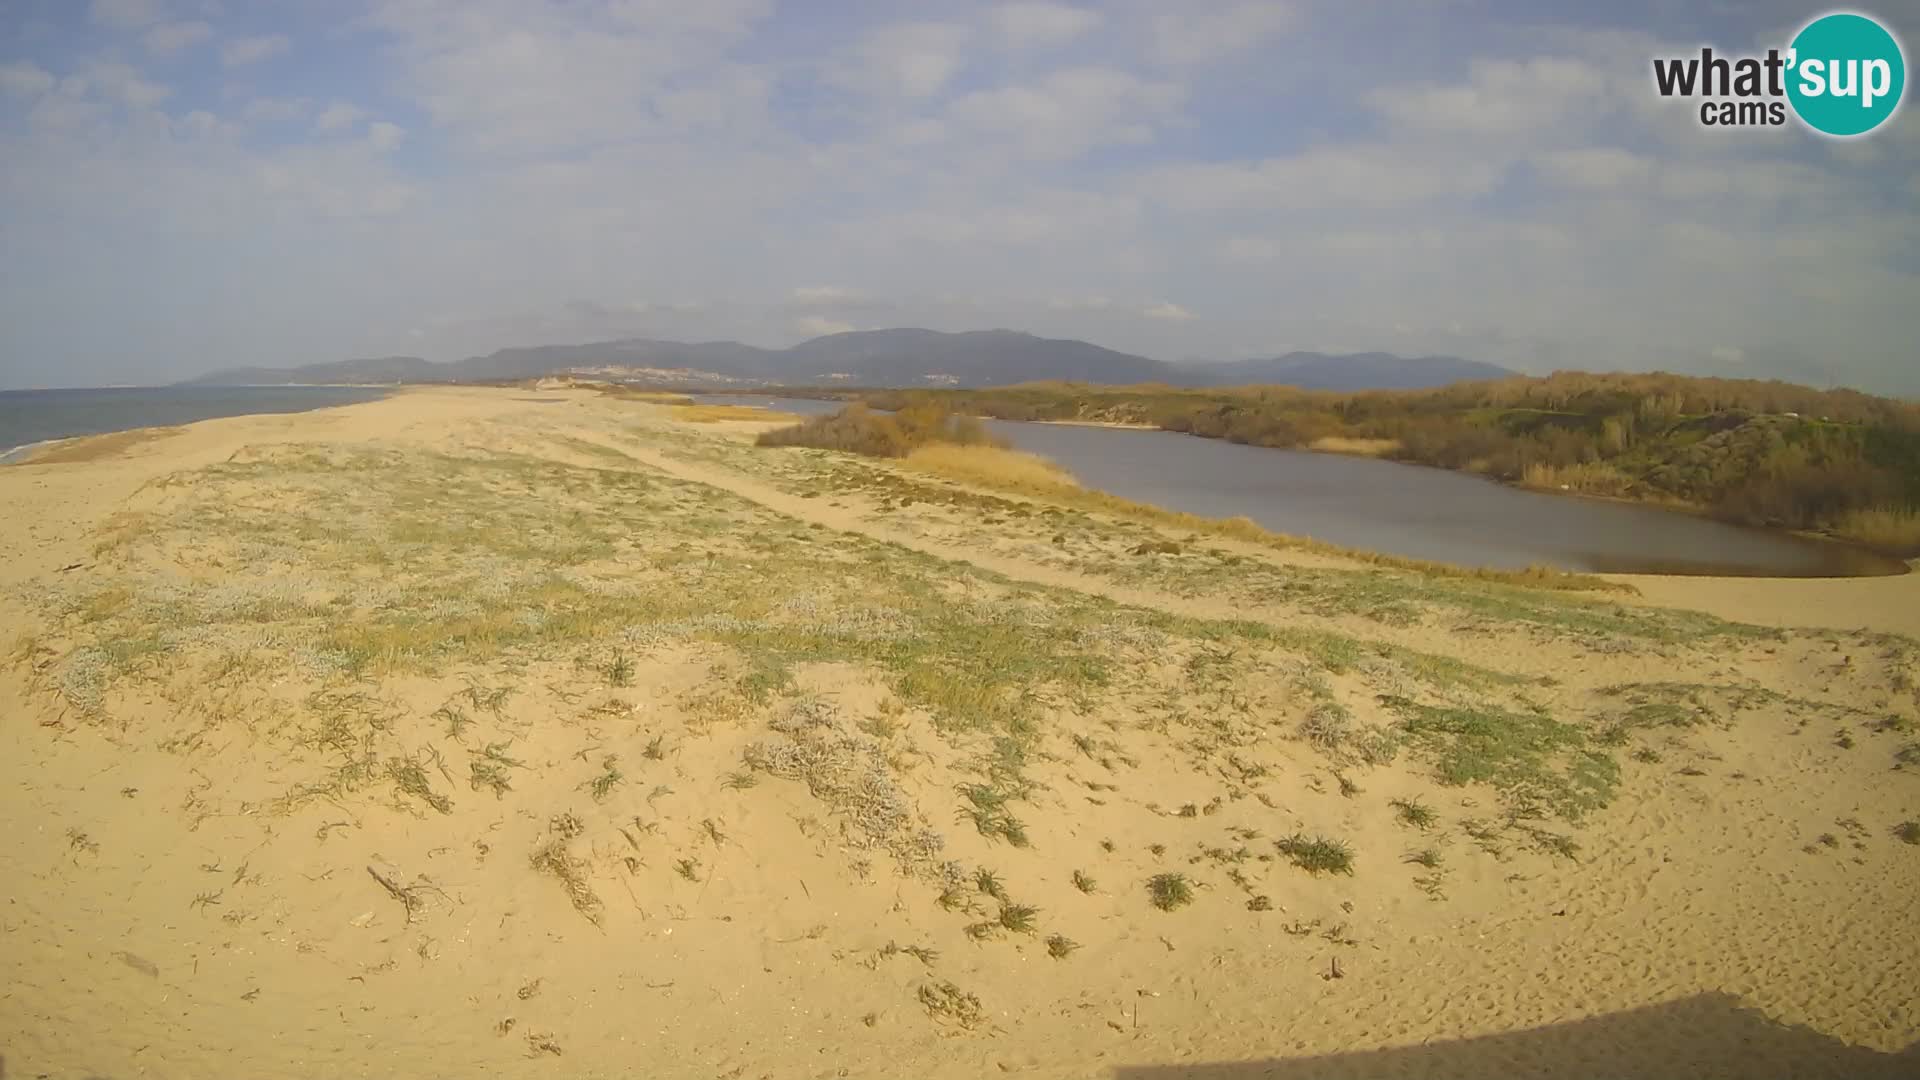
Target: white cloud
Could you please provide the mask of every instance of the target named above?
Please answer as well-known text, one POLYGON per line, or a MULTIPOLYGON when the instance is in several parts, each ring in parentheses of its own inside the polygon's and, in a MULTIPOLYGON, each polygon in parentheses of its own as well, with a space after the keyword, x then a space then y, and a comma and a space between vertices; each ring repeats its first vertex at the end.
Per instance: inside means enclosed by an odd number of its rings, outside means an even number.
POLYGON ((1510 136, 1590 123, 1602 110, 1612 107, 1618 79, 1596 64, 1575 57, 1549 56, 1523 60, 1476 60, 1470 66, 1470 78, 1465 84, 1404 86, 1385 85, 1367 94, 1366 102, 1393 120, 1411 129, 1457 133, 1510 136))
POLYGON ((596 5, 523 2, 519 0, 374 0, 366 24, 388 34, 399 69, 399 88, 467 149, 524 152, 595 146, 647 137, 718 131, 737 138, 758 129, 768 89, 764 81, 744 77, 728 50, 769 12, 769 0, 707 0, 698 4, 645 0, 596 5))
POLYGON ((136 29, 158 21, 164 16, 159 0, 92 0, 89 9, 89 18, 96 25, 113 29, 136 29))
POLYGON ((998 33, 1010 44, 1017 48, 1041 48, 1061 45, 1085 34, 1101 24, 1103 18, 1099 12, 1055 3, 1011 3, 1000 5, 992 10, 989 17, 998 33))
POLYGON ((1174 322, 1186 322, 1196 318, 1195 314, 1180 305, 1169 302, 1161 302, 1142 309, 1141 314, 1150 319, 1174 322))
POLYGON ((222 46, 221 57, 224 65, 230 67, 253 64, 287 51, 291 45, 290 39, 284 34, 271 34, 235 39, 222 46))
POLYGON ((1316 148, 1293 156, 1253 162, 1167 166, 1152 172, 1146 188, 1166 205, 1182 209, 1214 211, 1257 209, 1291 210, 1348 207, 1381 209, 1475 196, 1491 190, 1502 172, 1499 163, 1467 154, 1440 162, 1425 154, 1395 147, 1357 145, 1316 148))
POLYGON ((211 25, 203 21, 191 20, 162 23, 149 28, 143 39, 147 52, 156 55, 169 55, 192 46, 211 37, 213 32, 211 25))
POLYGON ((404 139, 406 132, 401 126, 385 121, 375 121, 368 124, 366 137, 368 145, 378 152, 390 151, 398 147, 404 139))
POLYGON ((1549 181, 1567 187, 1586 190, 1611 190, 1645 184, 1655 173, 1655 163, 1648 157, 1621 149, 1608 147, 1592 147, 1546 153, 1535 157, 1534 164, 1549 181))
POLYGON ((1207 63, 1258 47, 1268 39, 1291 28, 1297 19, 1293 4, 1282 0, 1250 0, 1210 9, 1200 3, 1180 3, 1178 12, 1157 16, 1152 20, 1152 52, 1161 63, 1183 66, 1207 63))
POLYGON ((1148 143, 1159 126, 1172 118, 1184 96, 1182 88, 1171 82, 1151 81, 1114 68, 1086 67, 1056 71, 1035 83, 978 91, 955 100, 949 112, 954 120, 973 132, 1010 139, 1026 154, 1040 158, 1070 158, 1096 146, 1148 143))
POLYGON ((323 133, 333 133, 349 130, 358 124, 364 114, 358 107, 346 102, 334 102, 321 111, 314 121, 313 126, 315 131, 323 133))
POLYGON ((972 33, 966 26, 947 23, 910 23, 883 27, 867 33, 856 47, 852 66, 840 74, 843 82, 872 94, 901 95, 911 99, 925 98, 940 92, 965 65, 965 49, 972 33))
POLYGON ((71 96, 96 96, 135 110, 150 109, 171 95, 170 88, 147 80, 137 69, 122 63, 100 62, 89 65, 76 75, 70 76, 60 84, 62 93, 71 96))
POLYGON ((237 125, 222 120, 206 110, 194 110, 172 122, 172 128, 176 133, 191 138, 204 140, 230 138, 238 135, 240 130, 237 125))
POLYGON ((241 116, 250 123, 279 123, 298 118, 310 105, 304 100, 263 97, 249 100, 243 108, 241 116))
POLYGON ((820 316, 815 315, 798 318, 794 323, 794 327, 799 333, 812 337, 816 337, 849 332, 856 329, 852 324, 820 316))
POLYGON ((25 61, 0 62, 0 92, 25 97, 36 97, 51 90, 55 84, 55 79, 50 73, 33 63, 25 61))

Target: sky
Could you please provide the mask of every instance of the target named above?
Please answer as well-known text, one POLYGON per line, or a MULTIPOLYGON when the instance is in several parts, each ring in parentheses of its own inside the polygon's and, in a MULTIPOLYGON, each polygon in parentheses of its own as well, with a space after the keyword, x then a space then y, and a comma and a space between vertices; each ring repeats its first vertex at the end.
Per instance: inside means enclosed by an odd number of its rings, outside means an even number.
MULTIPOLYGON (((447 361, 508 346, 643 337, 782 345, 856 327, 1013 328, 1171 360, 1258 357, 1296 349, 1460 355, 1526 371, 1656 369, 1920 393, 1920 109, 1910 103, 1868 138, 1829 140, 1797 126, 1708 131, 1692 106, 1652 92, 1652 58, 1780 47, 1821 8, 1772 0, 1469 0, 928 3, 842 0, 0 0, 0 388, 166 382, 217 368, 406 354, 447 361)), ((1873 13, 1917 50, 1920 3, 1883 0, 1873 13)))

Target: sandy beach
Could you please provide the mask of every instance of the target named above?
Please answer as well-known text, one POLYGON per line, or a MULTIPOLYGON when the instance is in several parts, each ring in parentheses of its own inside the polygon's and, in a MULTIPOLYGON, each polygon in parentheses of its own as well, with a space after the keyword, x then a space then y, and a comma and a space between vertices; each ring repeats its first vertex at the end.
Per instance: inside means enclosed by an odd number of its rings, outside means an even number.
POLYGON ((1920 577, 1823 580, 1622 577, 1636 592, 1570 593, 1423 575, 1184 532, 819 451, 754 448, 755 423, 685 423, 667 407, 581 391, 431 388, 357 405, 70 441, 0 476, 0 882, 0 1077, 854 1077, 1011 1075, 1041 1078, 1908 1077, 1920 1074, 1920 577))

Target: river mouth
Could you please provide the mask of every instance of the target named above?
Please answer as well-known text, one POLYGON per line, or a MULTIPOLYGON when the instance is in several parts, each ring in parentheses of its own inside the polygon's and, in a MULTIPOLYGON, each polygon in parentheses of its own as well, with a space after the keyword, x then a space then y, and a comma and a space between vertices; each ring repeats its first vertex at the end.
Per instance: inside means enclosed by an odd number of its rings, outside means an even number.
MULTIPOLYGON (((989 420, 987 426, 1018 449, 1046 456, 1074 474, 1083 485, 1127 499, 1211 518, 1245 517, 1270 530, 1362 550, 1464 566, 1508 570, 1545 566, 1577 572, 1695 576, 1820 578, 1899 575, 1909 571, 1907 562, 1852 545, 1778 531, 1742 526, 1655 506, 1527 491, 1464 473, 1362 457, 1250 446, 1156 430, 989 420)), ((845 402, 735 395, 698 395, 703 402, 764 406, 805 415, 837 411, 845 402)))

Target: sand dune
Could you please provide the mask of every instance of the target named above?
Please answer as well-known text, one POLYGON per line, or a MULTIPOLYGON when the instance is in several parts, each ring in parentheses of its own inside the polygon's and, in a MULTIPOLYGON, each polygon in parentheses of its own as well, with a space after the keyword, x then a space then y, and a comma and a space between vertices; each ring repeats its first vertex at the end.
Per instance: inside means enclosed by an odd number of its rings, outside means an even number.
POLYGON ((1570 595, 1341 563, 947 482, 882 463, 747 444, 752 422, 679 423, 669 407, 593 394, 442 389, 314 413, 206 421, 154 438, 63 444, 61 459, 0 470, 0 810, 12 826, 0 842, 0 1076, 950 1076, 1284 1078, 1909 1076, 1920 1070, 1920 948, 1912 933, 1920 844, 1920 767, 1913 578, 1798 582, 1635 579, 1641 597, 1570 595))

